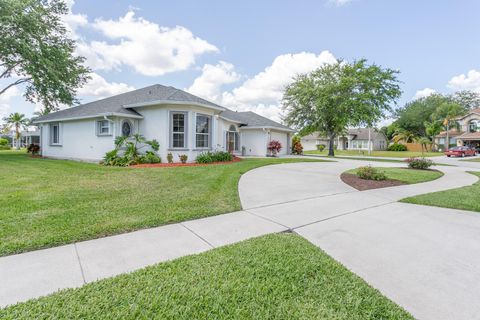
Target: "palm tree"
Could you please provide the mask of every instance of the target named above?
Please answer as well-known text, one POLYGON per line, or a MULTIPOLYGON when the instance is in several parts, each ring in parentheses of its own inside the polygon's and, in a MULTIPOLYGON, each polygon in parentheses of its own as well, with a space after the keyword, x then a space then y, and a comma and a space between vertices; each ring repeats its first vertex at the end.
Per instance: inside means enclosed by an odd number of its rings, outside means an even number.
POLYGON ((20 145, 19 141, 21 137, 21 135, 20 131, 28 126, 29 122, 30 122, 28 118, 26 118, 24 114, 16 113, 12 113, 7 117, 3 118, 3 121, 5 121, 8 128, 11 129, 13 126, 15 129, 16 149, 18 150, 20 149, 20 145))
POLYGON ((394 143, 404 142, 406 143, 410 143, 415 141, 417 137, 418 136, 414 133, 410 131, 403 129, 399 128, 401 129, 396 130, 395 135, 394 133, 393 139, 394 143))
POLYGON ((424 122, 424 123, 426 135, 432 142, 432 147, 435 151, 437 149, 435 143, 435 137, 441 133, 442 129, 442 123, 439 121, 426 122, 428 121, 424 122))
POLYGON ((455 119, 462 115, 466 112, 464 107, 454 102, 447 102, 440 105, 436 110, 432 117, 441 121, 446 131, 445 150, 448 150, 450 145, 449 136, 450 127, 454 127, 458 130, 459 125, 455 119))
POLYGON ((427 145, 428 145, 432 144, 431 140, 427 137, 420 137, 415 140, 420 144, 421 144, 422 150, 422 156, 424 155, 424 151, 428 151, 427 145))

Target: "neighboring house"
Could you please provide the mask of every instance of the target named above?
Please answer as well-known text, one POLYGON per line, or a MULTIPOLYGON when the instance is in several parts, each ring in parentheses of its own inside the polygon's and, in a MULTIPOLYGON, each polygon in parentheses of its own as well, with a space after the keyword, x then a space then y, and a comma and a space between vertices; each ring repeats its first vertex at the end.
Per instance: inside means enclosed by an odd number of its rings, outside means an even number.
POLYGON ((236 112, 178 89, 157 84, 147 87, 45 115, 33 120, 40 127, 42 155, 47 157, 91 161, 100 161, 106 153, 114 148, 114 141, 117 136, 128 136, 138 132, 149 140, 156 139, 160 144, 159 154, 164 160, 170 151, 177 161, 180 154, 187 154, 189 161, 194 161, 199 153, 211 150, 223 150, 238 154, 242 154, 256 156, 265 156, 267 152, 267 144, 272 140, 279 140, 283 146, 280 154, 287 154, 290 148, 292 129, 252 112, 236 112))
MULTIPOLYGON (((335 139, 334 144, 337 150, 369 150, 369 140, 371 146, 370 150, 385 150, 387 147, 387 138, 383 133, 375 129, 361 128, 356 129, 348 129, 347 133, 335 139)), ((301 140, 302 145, 305 151, 312 150, 317 150, 317 145, 324 145, 327 149, 329 145, 329 140, 325 136, 321 136, 318 132, 302 137, 301 140)))
MULTIPOLYGON (((462 117, 457 118, 456 120, 459 126, 459 130, 455 129, 449 131, 449 146, 468 146, 480 149, 480 108, 475 108, 477 109, 472 109, 469 113, 462 117)), ((446 139, 446 130, 435 137, 435 143, 441 150, 445 149, 446 139)))
MULTIPOLYGON (((22 148, 26 147, 31 144, 40 144, 40 131, 36 129, 32 129, 34 130, 25 130, 20 132, 20 139, 18 140, 14 137, 16 137, 15 131, 11 131, 7 134, 0 137, 4 137, 8 139, 12 147, 12 148, 16 148, 18 144, 21 148, 22 148)), ((30 129, 33 128, 32 126, 30 129)))

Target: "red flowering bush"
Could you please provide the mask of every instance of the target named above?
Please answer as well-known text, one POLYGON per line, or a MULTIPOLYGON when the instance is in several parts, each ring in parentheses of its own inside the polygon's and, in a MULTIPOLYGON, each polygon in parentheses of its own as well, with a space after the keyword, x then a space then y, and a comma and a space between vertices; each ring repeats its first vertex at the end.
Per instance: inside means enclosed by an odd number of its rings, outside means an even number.
POLYGON ((268 145, 267 148, 269 152, 270 152, 272 156, 276 156, 276 155, 282 148, 282 146, 280 142, 276 140, 271 140, 268 145))
POLYGON ((300 137, 296 136, 295 135, 292 139, 292 154, 296 154, 299 155, 303 154, 303 147, 300 140, 300 137))

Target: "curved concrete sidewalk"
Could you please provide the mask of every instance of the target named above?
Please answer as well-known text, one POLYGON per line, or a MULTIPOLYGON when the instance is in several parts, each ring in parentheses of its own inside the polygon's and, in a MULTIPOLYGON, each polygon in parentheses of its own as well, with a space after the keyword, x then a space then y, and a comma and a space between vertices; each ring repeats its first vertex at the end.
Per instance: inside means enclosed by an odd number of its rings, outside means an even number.
MULTIPOLYGON (((256 169, 245 174, 240 181, 242 203, 246 211, 285 226, 309 240, 414 315, 417 319, 480 319, 480 238, 480 213, 400 203, 396 202, 405 197, 469 185, 478 181, 475 176, 465 172, 472 168, 458 167, 438 167, 445 174, 442 178, 425 183, 365 191, 359 192, 343 184, 338 177, 344 170, 362 165, 357 161, 343 160, 338 163, 325 163, 320 165, 315 163, 287 164, 256 169), (310 186, 302 185, 302 181, 308 181, 310 186)), ((400 166, 396 163, 371 162, 375 166, 400 166)))
MULTIPOLYGON (((477 295, 465 296, 459 286, 465 286, 469 289, 476 288, 477 273, 462 269, 463 278, 457 272, 456 267, 480 265, 471 251, 480 238, 473 232, 464 234, 467 226, 472 230, 480 228, 480 216, 455 210, 443 209, 395 203, 400 198, 416 194, 448 189, 474 183, 477 178, 464 172, 466 168, 440 167, 445 176, 435 181, 421 184, 360 192, 344 184, 339 178, 340 172, 359 166, 362 162, 351 160, 341 160, 337 162, 301 163, 283 164, 259 168, 248 172, 240 179, 239 188, 243 211, 149 229, 42 250, 0 258, 0 307, 51 293, 59 289, 77 287, 89 282, 138 269, 153 264, 270 233, 293 230, 317 245, 418 317, 427 319, 442 313, 445 318, 458 308, 465 308, 465 315, 476 308, 472 302, 477 295), (459 299, 454 306, 441 296, 439 289, 459 299), (424 264, 409 260, 423 257, 424 264), (447 304, 432 309, 431 303, 447 304), (448 236, 448 245, 441 242, 448 236), (457 248, 460 242, 465 246, 457 248)), ((398 163, 374 162, 374 166, 399 166, 398 163)))

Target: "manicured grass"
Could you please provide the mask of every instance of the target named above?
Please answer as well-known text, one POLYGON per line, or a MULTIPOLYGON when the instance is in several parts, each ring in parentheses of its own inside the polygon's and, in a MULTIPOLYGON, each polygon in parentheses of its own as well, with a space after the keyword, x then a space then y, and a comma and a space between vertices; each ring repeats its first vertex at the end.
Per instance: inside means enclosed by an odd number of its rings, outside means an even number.
MULTIPOLYGON (((420 195, 402 199, 401 202, 449 208, 465 210, 476 211, 480 212, 480 182, 473 184, 474 185, 459 188, 420 195)), ((480 178, 480 172, 469 172, 475 175, 480 178)))
POLYGON ((247 171, 264 165, 308 161, 313 161, 306 159, 247 159, 233 164, 196 167, 162 168, 117 168, 79 162, 30 158, 22 152, 0 152, 0 256, 114 234, 234 211, 241 209, 237 186, 240 176, 247 171))
MULTIPOLYGON (((433 170, 421 170, 402 168, 392 168, 376 167, 379 171, 383 171, 386 175, 387 179, 400 181, 407 184, 412 184, 430 181, 440 178, 443 174, 442 172, 433 170)), ((357 169, 347 170, 347 173, 355 174, 357 169)))
POLYGON ((476 157, 474 158, 463 159, 459 161, 477 162, 480 162, 480 157, 476 157))
POLYGON ((89 284, 79 289, 72 289, 0 310, 0 318, 5 319, 197 319, 413 319, 409 314, 313 245, 299 236, 283 233, 254 239, 230 246, 160 264, 129 274, 89 284))
MULTIPOLYGON (((398 151, 373 151, 369 156, 367 151, 345 150, 335 150, 335 155, 342 156, 357 156, 380 157, 400 158, 419 157, 431 157, 440 156, 444 154, 440 152, 425 152, 423 155, 422 152, 416 152, 406 151, 402 152, 398 151)), ((303 153, 307 154, 327 156, 329 151, 326 149, 321 152, 316 150, 314 151, 306 151, 303 153)))

